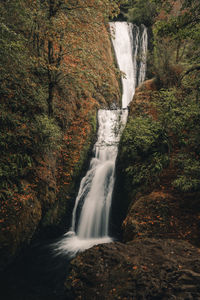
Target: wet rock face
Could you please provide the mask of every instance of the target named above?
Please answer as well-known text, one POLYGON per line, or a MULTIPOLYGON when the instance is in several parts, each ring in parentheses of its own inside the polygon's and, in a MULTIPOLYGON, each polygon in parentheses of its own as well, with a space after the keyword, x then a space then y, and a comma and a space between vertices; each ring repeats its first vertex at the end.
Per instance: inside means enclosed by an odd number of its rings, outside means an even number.
POLYGON ((158 189, 146 195, 140 195, 135 198, 122 225, 123 231, 123 241, 126 242, 134 240, 136 238, 165 238, 186 240, 192 244, 199 247, 199 234, 200 226, 199 217, 200 215, 198 210, 195 206, 190 208, 188 207, 189 200, 185 201, 182 195, 176 194, 169 190, 165 189, 158 189))
POLYGON ((127 244, 123 244, 118 242, 96 246, 81 254, 71 262, 72 270, 66 282, 67 295, 68 299, 128 299, 186 299, 199 299, 200 295, 200 262, 199 249, 184 241, 168 239, 153 239, 148 238, 136 240, 127 244))

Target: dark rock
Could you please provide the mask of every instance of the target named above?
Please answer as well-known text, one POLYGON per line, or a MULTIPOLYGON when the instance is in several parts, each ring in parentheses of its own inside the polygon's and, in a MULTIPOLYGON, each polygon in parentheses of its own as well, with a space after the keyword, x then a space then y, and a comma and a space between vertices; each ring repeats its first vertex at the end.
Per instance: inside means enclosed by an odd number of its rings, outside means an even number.
POLYGON ((73 295, 73 299, 133 299, 182 299, 200 299, 200 266, 199 249, 182 240, 162 239, 153 239, 148 238, 144 239, 140 239, 124 244, 117 242, 110 244, 98 245, 81 254, 71 262, 71 271, 66 283, 66 292, 68 297, 73 295))
POLYGON ((173 193, 173 191, 160 188, 146 195, 139 195, 134 199, 133 203, 130 207, 127 216, 123 222, 123 241, 128 242, 138 237, 143 238, 166 238, 186 240, 192 244, 199 247, 199 213, 195 207, 188 209, 186 205, 182 206, 182 195, 173 193))

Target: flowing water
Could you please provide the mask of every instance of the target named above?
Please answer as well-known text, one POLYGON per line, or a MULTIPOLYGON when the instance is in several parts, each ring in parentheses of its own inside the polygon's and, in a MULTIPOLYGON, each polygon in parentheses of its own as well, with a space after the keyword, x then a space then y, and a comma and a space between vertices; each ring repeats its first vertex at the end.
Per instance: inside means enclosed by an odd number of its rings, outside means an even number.
POLYGON ((122 85, 123 89, 122 100, 122 108, 127 108, 130 102, 133 98, 135 92, 135 88, 145 80, 146 70, 146 64, 147 50, 148 40, 147 29, 143 24, 139 27, 134 24, 125 22, 111 22, 110 25, 112 36, 112 40, 119 69, 121 70, 122 74, 122 85))
POLYGON ((139 58, 138 75, 138 80, 137 82, 139 86, 145 79, 146 73, 146 68, 147 64, 146 63, 147 57, 148 43, 148 39, 147 28, 143 25, 141 25, 140 33, 141 32, 139 43, 140 43, 139 48, 140 49, 139 54, 139 58))
POLYGON ((121 134, 126 122, 128 111, 119 109, 117 110, 98 110, 98 123, 99 125, 97 141, 94 147, 94 156, 91 160, 89 169, 85 176, 81 182, 78 194, 73 211, 72 220, 72 225, 70 231, 66 233, 65 237, 58 243, 57 250, 68 254, 74 256, 78 251, 82 251, 96 244, 103 243, 107 243, 112 241, 108 234, 109 218, 109 213, 111 204, 114 181, 115 160, 116 160, 118 145, 121 134))
POLYGON ((72 216, 72 223, 71 228, 57 244, 56 249, 57 253, 65 253, 73 257, 78 252, 89 248, 96 244, 112 242, 112 238, 109 235, 109 217, 114 181, 115 163, 117 155, 119 139, 126 123, 128 112, 127 107, 133 97, 137 84, 142 82, 145 78, 146 66, 147 38, 147 32, 145 26, 138 27, 132 24, 124 22, 111 22, 110 27, 112 35, 112 40, 119 68, 123 72, 122 79, 123 92, 122 97, 122 109, 110 110, 98 110, 98 123, 99 127, 97 135, 97 140, 93 151, 94 155, 91 160, 89 169, 81 182, 78 194, 75 203, 72 216))

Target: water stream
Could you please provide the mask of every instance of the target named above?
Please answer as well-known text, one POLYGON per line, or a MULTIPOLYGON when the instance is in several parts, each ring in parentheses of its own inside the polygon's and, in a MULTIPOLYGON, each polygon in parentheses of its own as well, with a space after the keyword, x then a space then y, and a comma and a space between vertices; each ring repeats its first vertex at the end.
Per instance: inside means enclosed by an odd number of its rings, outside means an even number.
POLYGON ((112 242, 112 238, 109 235, 109 218, 114 182, 115 165, 120 137, 125 126, 128 114, 127 107, 134 95, 136 86, 145 79, 146 66, 147 38, 147 31, 144 25, 140 28, 130 23, 124 22, 111 22, 110 27, 112 36, 112 40, 119 68, 123 72, 122 79, 123 92, 122 97, 122 109, 108 110, 98 110, 98 123, 99 127, 97 135, 97 140, 93 150, 93 157, 91 160, 89 169, 81 182, 79 190, 75 203, 72 216, 72 224, 70 229, 56 245, 56 251, 66 253, 70 256, 75 256, 77 252, 82 251, 91 247, 96 244, 112 242))
POLYGON ((57 250, 73 256, 79 251, 87 249, 96 244, 112 242, 112 240, 109 236, 109 217, 114 181, 115 162, 116 158, 119 140, 123 129, 126 123, 128 111, 119 109, 117 110, 98 110, 98 122, 99 126, 98 133, 98 138, 93 151, 94 155, 91 160, 89 169, 81 182, 78 194, 73 211, 72 218, 72 225, 70 231, 67 232, 62 240, 57 244, 57 250))

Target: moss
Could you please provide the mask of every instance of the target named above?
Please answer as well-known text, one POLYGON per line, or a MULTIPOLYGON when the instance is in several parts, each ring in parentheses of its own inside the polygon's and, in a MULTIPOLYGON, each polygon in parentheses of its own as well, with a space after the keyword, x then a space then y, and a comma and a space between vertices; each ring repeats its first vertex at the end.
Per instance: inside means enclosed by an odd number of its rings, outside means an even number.
POLYGON ((97 124, 97 117, 96 112, 92 113, 91 113, 89 117, 90 131, 87 137, 83 147, 80 154, 80 158, 74 169, 73 177, 75 178, 80 177, 81 172, 84 168, 85 170, 84 166, 88 161, 89 156, 91 156, 91 151, 93 147, 96 136, 97 124))
POLYGON ((10 200, 10 205, 4 206, 4 210, 6 210, 6 217, 4 217, 0 234, 0 254, 0 265, 1 267, 12 259, 21 248, 25 244, 29 243, 36 229, 41 218, 42 211, 41 204, 36 197, 34 192, 27 182, 23 182, 23 184, 26 188, 27 193, 21 194, 15 193, 10 200))
POLYGON ((51 231, 54 232, 62 232, 64 228, 68 227, 70 225, 72 209, 73 209, 74 200, 78 191, 79 186, 81 178, 85 173, 88 167, 88 165, 95 140, 96 136, 97 124, 96 110, 92 111, 94 112, 90 112, 88 119, 89 119, 89 123, 90 129, 88 134, 86 137, 85 141, 81 150, 79 160, 75 165, 73 169, 73 173, 72 178, 70 184, 65 187, 63 184, 58 195, 57 196, 55 191, 50 191, 47 192, 46 196, 49 200, 51 192, 52 192, 57 200, 57 202, 55 198, 50 208, 48 208, 43 217, 40 225, 43 232, 51 235, 51 231))

